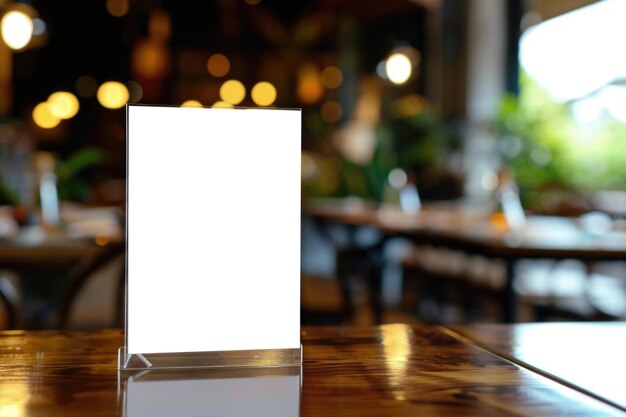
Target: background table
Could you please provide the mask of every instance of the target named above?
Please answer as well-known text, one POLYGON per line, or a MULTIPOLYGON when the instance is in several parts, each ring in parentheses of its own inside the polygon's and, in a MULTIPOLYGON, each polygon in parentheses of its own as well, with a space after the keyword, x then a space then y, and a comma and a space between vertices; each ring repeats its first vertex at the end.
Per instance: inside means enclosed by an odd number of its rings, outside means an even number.
MULTIPOLYGON (((124 247, 124 234, 120 223, 119 210, 114 207, 95 207, 91 208, 66 204, 62 207, 63 227, 59 230, 47 230, 37 225, 31 225, 16 229, 11 233, 0 234, 0 296, 7 302, 9 309, 8 327, 13 328, 46 328, 51 326, 51 318, 72 289, 76 275, 84 274, 91 265, 111 251, 122 251, 124 247)), ((0 221, 8 222, 7 210, 0 210, 0 221)))
MULTIPOLYGON (((311 217, 321 224, 341 224, 352 228, 364 226, 375 228, 382 232, 383 238, 369 248, 369 255, 378 258, 386 240, 396 237, 405 238, 417 244, 427 244, 461 251, 470 255, 481 255, 491 259, 500 259, 504 261, 506 271, 501 304, 501 320, 508 323, 515 321, 517 300, 513 284, 515 263, 522 259, 578 259, 585 262, 626 260, 626 231, 617 230, 602 234, 596 234, 581 227, 575 219, 550 216, 529 216, 525 227, 515 230, 510 230, 502 220, 498 222, 456 206, 427 206, 417 213, 405 213, 397 209, 381 209, 365 204, 346 203, 340 200, 310 201, 304 206, 303 214, 311 217)), ((380 289, 373 288, 371 292, 380 295, 380 289)), ((381 306, 374 306, 375 311, 379 311, 381 306)), ((359 253, 365 252, 362 248, 359 253)))
MULTIPOLYGON (((475 416, 543 416, 566 415, 587 416, 624 415, 620 410, 487 352, 462 338, 456 338, 448 329, 398 324, 364 328, 328 327, 303 329, 304 360, 301 377, 302 386, 298 400, 301 416, 433 416, 452 415, 475 416)), ((122 331, 111 330, 91 333, 43 331, 24 332, 18 331, 0 333, 0 416, 121 416, 130 391, 126 392, 118 378, 116 349, 122 344, 122 331)), ((180 416, 213 415, 218 405, 222 411, 229 404, 240 412, 236 415, 263 415, 264 409, 245 410, 246 398, 237 395, 197 408, 182 400, 177 404, 175 394, 169 408, 178 407, 180 416)), ((266 386, 267 406, 271 406, 275 386, 266 386)), ((193 382, 193 374, 190 370, 188 379, 193 382)))

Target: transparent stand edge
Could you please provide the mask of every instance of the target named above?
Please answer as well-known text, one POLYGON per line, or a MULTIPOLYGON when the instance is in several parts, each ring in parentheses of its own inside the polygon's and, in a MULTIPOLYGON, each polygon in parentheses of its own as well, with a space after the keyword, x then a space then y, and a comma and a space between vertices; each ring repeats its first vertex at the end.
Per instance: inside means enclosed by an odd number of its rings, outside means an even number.
POLYGON ((247 367, 287 367, 298 366, 302 364, 303 348, 283 349, 246 350, 230 351, 192 352, 167 353, 128 354, 126 345, 118 349, 118 371, 130 371, 160 369, 210 368, 247 367))

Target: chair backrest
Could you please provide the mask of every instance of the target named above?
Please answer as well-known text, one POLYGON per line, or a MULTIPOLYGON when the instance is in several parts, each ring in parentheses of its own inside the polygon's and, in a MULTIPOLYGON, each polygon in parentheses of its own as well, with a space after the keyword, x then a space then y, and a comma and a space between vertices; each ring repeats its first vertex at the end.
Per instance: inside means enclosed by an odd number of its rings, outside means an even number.
POLYGON ((120 243, 108 245, 92 257, 86 258, 69 272, 69 285, 62 298, 58 307, 59 315, 58 326, 63 329, 70 328, 122 327, 124 314, 125 262, 125 246, 120 243), (80 317, 79 321, 73 320, 74 316, 80 317))

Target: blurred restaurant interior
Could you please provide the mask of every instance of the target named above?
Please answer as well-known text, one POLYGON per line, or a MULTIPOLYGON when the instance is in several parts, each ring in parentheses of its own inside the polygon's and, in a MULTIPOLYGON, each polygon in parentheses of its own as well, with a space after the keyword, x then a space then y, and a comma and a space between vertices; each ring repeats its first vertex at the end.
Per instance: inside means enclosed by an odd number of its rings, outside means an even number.
MULTIPOLYGON (((214 107, 302 108, 301 322, 305 324, 440 323, 626 320, 626 55, 619 53, 625 30, 626 3, 621 0, 382 0, 217 0, 202 2, 160 0, 40 1, 0 0, 1 29, 0 54, 0 329, 97 329, 123 325, 124 294, 125 104, 132 103, 214 107)), ((163 198, 180 198, 180 211, 172 216, 185 216, 185 201, 173 189, 163 189, 163 198)))

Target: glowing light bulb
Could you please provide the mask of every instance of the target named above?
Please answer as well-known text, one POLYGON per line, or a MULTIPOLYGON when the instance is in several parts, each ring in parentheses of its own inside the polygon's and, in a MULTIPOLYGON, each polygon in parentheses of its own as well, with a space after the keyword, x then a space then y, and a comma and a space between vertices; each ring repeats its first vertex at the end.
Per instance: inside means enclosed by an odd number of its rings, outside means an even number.
POLYGON ((246 92, 244 85, 240 81, 234 80, 227 80, 220 88, 219 92, 221 100, 234 105, 236 105, 242 102, 245 97, 246 92))
POLYGON ((196 100, 186 100, 181 105, 181 107, 202 108, 203 107, 202 103, 196 100))
POLYGON ((42 102, 37 105, 33 110, 32 115, 33 120, 37 126, 46 129, 50 129, 56 127, 60 123, 61 119, 55 116, 52 112, 50 106, 49 102, 42 102))
POLYGON ((253 101, 259 106, 268 106, 272 104, 276 99, 277 95, 276 89, 271 83, 267 82, 259 82, 252 88, 251 95, 253 101))
POLYGON ((412 74, 412 64, 409 58, 404 53, 393 53, 386 61, 385 65, 386 75, 393 84, 400 85, 406 83, 412 74))
POLYGON ((222 101, 216 101, 212 106, 212 108, 225 108, 232 109, 234 106, 232 104, 222 101))
POLYGON ((1 32, 2 38, 9 48, 16 50, 22 49, 30 42, 33 32, 33 21, 25 12, 13 10, 4 15, 1 21, 1 32))
POLYGON ((97 91, 97 99, 102 106, 109 109, 117 109, 123 107, 128 102, 129 96, 129 92, 126 86, 121 83, 113 81, 109 81, 102 84, 97 91))
POLYGON ((60 119, 70 119, 76 115, 80 107, 79 102, 75 95, 69 92, 63 91, 59 91, 50 95, 47 101, 51 111, 54 116, 60 119))

